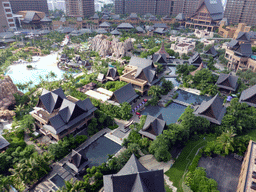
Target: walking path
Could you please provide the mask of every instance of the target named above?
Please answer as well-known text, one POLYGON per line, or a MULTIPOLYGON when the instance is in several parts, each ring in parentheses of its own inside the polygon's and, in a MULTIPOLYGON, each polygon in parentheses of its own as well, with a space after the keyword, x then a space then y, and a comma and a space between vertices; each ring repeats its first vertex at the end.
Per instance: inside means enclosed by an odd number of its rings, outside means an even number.
MULTIPOLYGON (((171 160, 167 162, 158 162, 153 155, 143 155, 139 160, 142 165, 149 170, 159 170, 163 169, 163 173, 164 172, 168 171, 173 164, 174 164, 174 160, 171 160)), ((177 190, 177 188, 173 186, 173 182, 169 180, 169 177, 164 174, 164 179, 167 185, 171 188, 173 192, 176 192, 177 190)))
POLYGON ((174 99, 173 98, 173 102, 180 104, 180 105, 189 106, 190 104, 185 102, 174 99))

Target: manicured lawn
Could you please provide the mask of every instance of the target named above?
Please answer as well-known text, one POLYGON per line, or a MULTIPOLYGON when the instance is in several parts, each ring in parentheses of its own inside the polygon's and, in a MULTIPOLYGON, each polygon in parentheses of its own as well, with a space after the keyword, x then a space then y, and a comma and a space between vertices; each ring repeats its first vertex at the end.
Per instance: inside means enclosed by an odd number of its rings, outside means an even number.
POLYGON ((175 162, 173 166, 165 173, 173 183, 174 186, 178 188, 177 192, 182 192, 182 178, 189 165, 190 165, 196 153, 199 148, 205 146, 208 140, 209 141, 214 140, 214 137, 210 136, 208 136, 204 138, 206 139, 200 139, 197 141, 189 141, 182 151, 178 158, 175 162))
POLYGON ((165 186, 165 191, 168 192, 173 192, 172 189, 170 189, 168 185, 166 183, 164 184, 165 186))
POLYGON ((244 135, 248 135, 250 137, 252 137, 250 138, 254 141, 256 141, 256 129, 250 131, 246 134, 244 135))

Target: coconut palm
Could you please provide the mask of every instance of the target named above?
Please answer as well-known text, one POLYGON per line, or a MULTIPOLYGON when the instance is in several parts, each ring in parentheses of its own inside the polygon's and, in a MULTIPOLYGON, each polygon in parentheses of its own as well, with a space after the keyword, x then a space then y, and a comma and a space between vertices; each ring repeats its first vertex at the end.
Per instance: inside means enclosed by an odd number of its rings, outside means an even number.
POLYGON ((234 138, 235 134, 231 133, 233 132, 227 131, 226 133, 222 133, 222 135, 218 137, 216 141, 218 146, 221 146, 221 149, 224 154, 224 155, 228 155, 229 153, 234 151, 234 138))

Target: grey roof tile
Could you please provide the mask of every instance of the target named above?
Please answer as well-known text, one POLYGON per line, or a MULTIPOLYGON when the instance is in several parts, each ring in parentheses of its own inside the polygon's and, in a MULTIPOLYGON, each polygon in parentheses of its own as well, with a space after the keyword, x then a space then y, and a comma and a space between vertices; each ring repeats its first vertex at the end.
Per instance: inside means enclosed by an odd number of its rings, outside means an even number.
POLYGON ((227 74, 221 73, 216 83, 216 84, 219 88, 223 88, 231 91, 235 91, 237 89, 238 85, 237 80, 238 82, 238 77, 236 76, 230 75, 232 74, 227 74), (226 80, 228 81, 230 86, 226 85, 228 84, 223 84, 226 80))
POLYGON ((254 102, 256 95, 256 85, 253 86, 243 91, 242 92, 240 97, 239 102, 244 102, 251 106, 256 107, 256 103, 254 102))
POLYGON ((134 90, 131 84, 130 83, 126 85, 119 89, 114 92, 111 98, 111 99, 116 98, 119 103, 121 104, 125 102, 129 103, 138 97, 138 96, 134 90))
POLYGON ((122 23, 116 27, 118 28, 116 29, 130 29, 135 28, 129 23, 122 23))
POLYGON ((153 26, 153 28, 165 28, 163 29, 168 28, 166 24, 167 23, 155 23, 153 26))
POLYGON ((1 150, 10 145, 10 144, 1 134, 0 136, 0 150, 1 150))

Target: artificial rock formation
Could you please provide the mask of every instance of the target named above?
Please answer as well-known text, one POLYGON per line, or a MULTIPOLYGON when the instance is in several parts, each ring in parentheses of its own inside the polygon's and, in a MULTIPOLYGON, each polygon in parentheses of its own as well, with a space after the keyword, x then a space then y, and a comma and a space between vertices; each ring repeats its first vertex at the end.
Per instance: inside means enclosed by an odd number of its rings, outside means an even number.
POLYGON ((14 98, 13 94, 17 93, 21 95, 23 94, 17 89, 17 88, 9 76, 0 76, 0 111, 3 110, 8 109, 9 106, 15 104, 15 96, 14 98))
POLYGON ((133 45, 131 40, 130 38, 125 40, 124 42, 119 42, 119 39, 116 37, 114 36, 110 37, 101 34, 96 36, 90 41, 90 46, 89 48, 90 50, 99 52, 99 56, 100 55, 104 57, 108 55, 111 55, 115 58, 121 58, 125 56, 127 56, 128 52, 133 49, 133 45))

